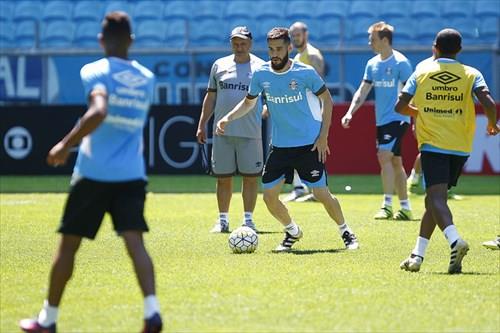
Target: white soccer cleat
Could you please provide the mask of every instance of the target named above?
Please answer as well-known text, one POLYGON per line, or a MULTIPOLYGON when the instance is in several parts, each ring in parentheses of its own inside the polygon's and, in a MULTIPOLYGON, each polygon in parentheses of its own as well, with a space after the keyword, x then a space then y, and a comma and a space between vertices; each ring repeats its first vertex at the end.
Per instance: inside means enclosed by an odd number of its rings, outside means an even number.
POLYGON ((488 249, 493 250, 500 250, 500 236, 496 236, 498 237, 494 240, 489 241, 482 243, 483 246, 488 249))
POLYGON ((349 231, 345 231, 341 236, 347 249, 350 250, 355 250, 359 248, 359 243, 354 233, 350 233, 349 231))
POLYGON ((294 236, 285 231, 285 237, 281 244, 278 245, 273 251, 274 253, 278 253, 289 252, 292 250, 292 246, 303 237, 303 233, 301 229, 299 227, 299 231, 298 235, 294 236))
POLYGON ((408 258, 401 262, 400 267, 403 271, 404 270, 412 272, 418 272, 423 262, 423 257, 413 254, 411 254, 408 258))
POLYGON ((469 249, 468 243, 459 238, 455 243, 451 250, 450 257, 450 263, 448 269, 448 273, 450 274, 454 274, 461 273, 462 271, 462 261, 469 249))
POLYGON ((303 187, 298 187, 293 189, 283 200, 283 202, 289 202, 297 200, 299 198, 304 196, 308 194, 308 190, 305 186, 303 187))
POLYGON ((210 233, 229 233, 229 224, 218 221, 219 222, 216 222, 212 229, 211 228, 210 233))
POLYGON ((242 226, 245 226, 250 228, 255 232, 257 233, 258 231, 253 220, 249 219, 246 219, 242 224, 242 226))

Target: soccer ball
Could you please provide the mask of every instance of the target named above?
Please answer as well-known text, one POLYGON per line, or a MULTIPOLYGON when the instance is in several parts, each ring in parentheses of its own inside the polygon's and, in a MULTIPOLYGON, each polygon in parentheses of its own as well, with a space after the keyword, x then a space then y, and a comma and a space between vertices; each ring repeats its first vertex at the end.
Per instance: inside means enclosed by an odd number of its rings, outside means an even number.
POLYGON ((246 226, 242 226, 234 230, 230 235, 228 239, 229 248, 231 249, 233 253, 250 253, 254 252, 257 248, 258 244, 258 236, 256 232, 252 229, 246 226))

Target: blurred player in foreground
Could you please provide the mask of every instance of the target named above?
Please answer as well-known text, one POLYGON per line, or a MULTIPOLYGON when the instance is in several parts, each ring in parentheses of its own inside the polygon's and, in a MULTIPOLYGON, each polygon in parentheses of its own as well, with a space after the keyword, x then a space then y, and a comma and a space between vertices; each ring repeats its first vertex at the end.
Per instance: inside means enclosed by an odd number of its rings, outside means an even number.
POLYGON ((473 95, 475 95, 483 107, 488 119, 488 124, 486 130, 489 135, 499 134, 500 128, 496 122, 496 107, 481 73, 477 69, 459 63, 455 56, 460 52, 462 39, 460 33, 453 29, 443 29, 435 36, 434 47, 436 60, 424 64, 415 71, 407 82, 396 105, 396 112, 416 117, 416 131, 418 144, 421 155, 422 170, 426 186, 425 211, 421 221, 420 231, 415 247, 408 258, 401 263, 401 269, 415 272, 419 271, 425 256, 427 246, 436 225, 443 231, 451 250, 448 274, 462 273, 462 261, 470 247, 460 236, 453 222, 452 215, 447 203, 447 189, 456 185, 464 165, 472 149, 475 127, 475 111, 473 95), (408 104, 413 97, 414 106, 408 104))
POLYGON ((288 252, 303 235, 301 228, 292 220, 285 205, 280 201, 279 196, 283 184, 292 182, 293 171, 297 170, 301 179, 311 188, 316 199, 322 203, 329 216, 337 223, 341 237, 348 249, 358 249, 358 242, 354 234, 346 223, 338 200, 332 196, 327 186, 327 177, 324 164, 329 153, 328 136, 332 113, 333 103, 329 92, 320 76, 312 67, 289 59, 289 53, 292 49, 288 28, 274 28, 267 34, 268 52, 271 60, 254 73, 247 96, 230 112, 217 123, 217 134, 222 135, 229 123, 245 115, 256 105, 258 94, 264 93, 273 124, 272 146, 265 165, 262 178, 264 193, 264 200, 270 213, 285 227, 285 237, 281 244, 273 251, 278 252, 288 252))
POLYGON ((123 12, 110 12, 104 19, 99 40, 106 57, 84 66, 81 70, 81 77, 88 101, 88 109, 79 122, 65 137, 50 150, 47 159, 48 165, 57 166, 65 163, 71 148, 81 142, 75 166, 70 190, 59 230, 62 236, 52 267, 47 298, 36 320, 25 319, 20 322, 21 329, 26 332, 39 333, 55 333, 59 306, 67 283, 73 272, 75 256, 83 238, 94 239, 106 212, 111 215, 115 231, 124 241, 144 297, 144 332, 160 332, 162 328, 159 306, 155 293, 154 267, 143 243, 143 232, 149 231, 143 214, 146 193, 145 188, 146 184, 145 165, 142 152, 143 128, 154 92, 154 75, 139 63, 128 59, 128 50, 132 43, 132 37, 129 17, 123 12))
POLYGON ((493 250, 500 250, 500 235, 498 235, 495 240, 487 241, 482 244, 485 248, 493 250))

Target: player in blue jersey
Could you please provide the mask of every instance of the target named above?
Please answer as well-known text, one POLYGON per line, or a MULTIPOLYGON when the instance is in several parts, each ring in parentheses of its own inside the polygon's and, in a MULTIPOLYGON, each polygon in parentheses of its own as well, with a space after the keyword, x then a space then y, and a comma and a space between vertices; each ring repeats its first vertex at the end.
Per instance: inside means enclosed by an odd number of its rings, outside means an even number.
POLYGON ((88 109, 79 122, 65 137, 50 150, 46 161, 54 167, 65 163, 72 147, 81 142, 71 184, 71 189, 66 204, 59 231, 62 235, 52 268, 49 281, 48 296, 37 319, 25 319, 20 322, 21 329, 26 332, 48 333, 55 332, 59 306, 66 285, 72 275, 75 257, 83 238, 94 239, 106 212, 111 215, 115 231, 123 238, 129 255, 133 263, 140 287, 144 296, 144 314, 145 322, 143 332, 161 332, 162 324, 158 302, 155 293, 155 284, 153 264, 144 246, 143 235, 148 229, 144 216, 146 176, 142 150, 142 134, 154 90, 154 74, 135 61, 128 59, 128 50, 132 42, 130 19, 124 12, 113 12, 106 15, 102 23, 102 32, 99 36, 100 43, 104 50, 106 57, 84 66, 81 71, 81 78, 88 101, 88 109))
POLYGON ((375 86, 375 109, 377 132, 377 155, 380 166, 384 197, 381 209, 377 212, 374 218, 379 219, 413 220, 413 218, 407 192, 406 182, 407 180, 401 157, 401 146, 403 137, 410 123, 410 117, 401 115, 395 112, 394 107, 397 101, 399 91, 412 73, 411 64, 405 56, 392 48, 393 27, 384 22, 377 22, 368 28, 370 46, 377 55, 369 60, 366 66, 363 80, 355 94, 348 110, 341 121, 344 128, 349 128, 353 116, 364 102, 371 89, 375 86), (394 216, 392 206, 392 198, 394 191, 398 194, 401 208, 394 216))
POLYGON ((274 252, 287 252, 304 235, 301 229, 291 218, 285 205, 280 201, 279 196, 283 184, 292 182, 294 168, 298 172, 299 176, 312 190, 314 195, 324 206, 330 217, 337 223, 341 237, 348 249, 357 249, 359 245, 356 237, 346 223, 338 200, 332 196, 327 186, 327 177, 324 164, 329 153, 328 134, 331 121, 333 102, 330 94, 323 81, 313 67, 289 59, 291 48, 289 33, 287 28, 274 28, 267 34, 268 52, 271 60, 255 71, 250 84, 248 95, 217 123, 216 134, 223 134, 228 123, 243 116, 251 110, 257 102, 257 95, 264 93, 272 122, 272 146, 265 165, 262 178, 264 193, 264 200, 270 213, 285 227, 285 237, 281 244, 276 248, 274 252))

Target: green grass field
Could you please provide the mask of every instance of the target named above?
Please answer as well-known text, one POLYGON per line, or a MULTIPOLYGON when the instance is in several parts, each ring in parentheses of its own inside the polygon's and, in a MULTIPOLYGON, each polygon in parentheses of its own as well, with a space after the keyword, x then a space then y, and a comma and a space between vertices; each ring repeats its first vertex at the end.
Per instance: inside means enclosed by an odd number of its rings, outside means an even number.
MULTIPOLYGON (((207 232, 215 221, 216 207, 213 178, 194 177, 151 177, 146 214, 152 232, 146 235, 147 246, 155 263, 158 292, 167 332, 500 332, 500 251, 493 252, 482 248, 481 243, 500 233, 500 177, 463 177, 456 192, 465 195, 465 200, 450 202, 458 229, 472 247, 464 261, 464 275, 446 275, 449 256, 447 243, 440 231, 435 233, 420 273, 400 272, 399 264, 413 248, 418 231, 418 222, 376 222, 371 218, 381 201, 379 178, 367 176, 335 176, 329 178, 331 188, 338 195, 348 221, 360 240, 361 248, 357 251, 345 252, 336 228, 318 203, 291 203, 289 207, 292 215, 304 230, 304 237, 291 254, 274 254, 270 252, 282 239, 281 227, 268 213, 262 200, 258 201, 255 216, 260 230, 258 250, 254 254, 232 255, 227 247, 227 235, 212 235, 207 232), (344 190, 345 184, 353 187, 351 193, 344 190)), ((45 296, 49 269, 58 238, 55 232, 65 200, 68 177, 1 177, 0 183, 0 332, 18 332, 17 323, 20 318, 36 315, 45 296)), ((58 327, 60 332, 138 332, 142 326, 142 298, 122 242, 112 231, 110 220, 107 216, 95 242, 85 241, 78 255, 74 275, 67 288, 60 312, 58 327)), ((230 214, 232 228, 240 222, 242 206, 239 193, 235 193, 230 214)), ((423 212, 423 195, 411 195, 412 204, 417 217, 423 212)))

